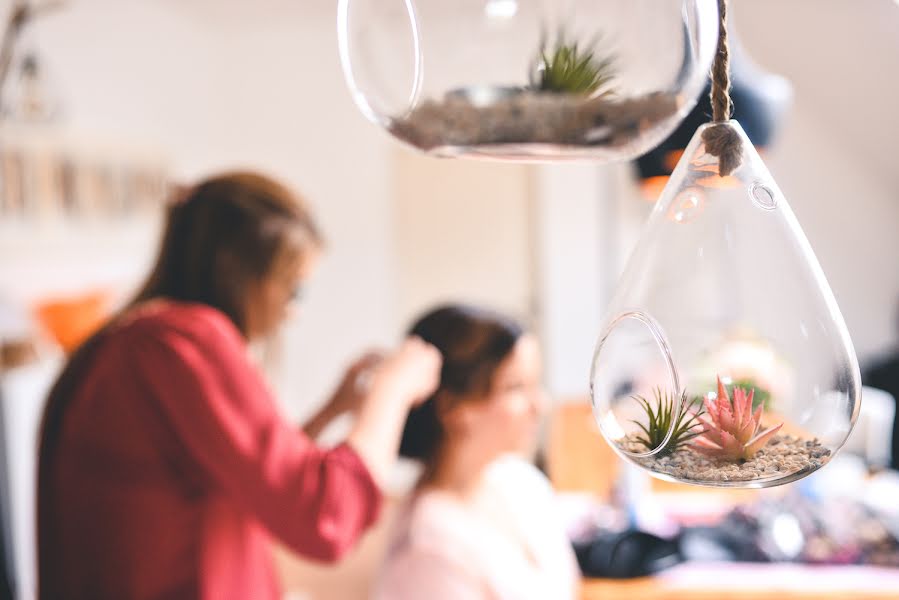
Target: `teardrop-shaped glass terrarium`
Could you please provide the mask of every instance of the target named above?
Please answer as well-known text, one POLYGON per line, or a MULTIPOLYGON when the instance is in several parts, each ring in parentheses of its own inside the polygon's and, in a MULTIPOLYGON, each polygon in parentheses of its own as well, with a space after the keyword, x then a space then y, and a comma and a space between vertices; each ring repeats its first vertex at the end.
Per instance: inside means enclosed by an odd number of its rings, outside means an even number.
POLYGON ((604 436, 619 454, 660 478, 702 485, 729 487, 766 487, 794 481, 824 466, 847 439, 860 407, 860 379, 857 360, 838 306, 809 244, 785 198, 736 121, 701 126, 688 147, 655 208, 620 280, 594 355, 591 384, 594 413, 604 436), (709 133, 722 134, 737 142, 735 153, 721 153, 709 133))
POLYGON ((403 142, 431 155, 505 160, 628 159, 647 151, 667 137, 694 105, 705 83, 715 50, 718 28, 716 0, 340 0, 338 7, 338 37, 342 67, 355 102, 366 117, 403 142))

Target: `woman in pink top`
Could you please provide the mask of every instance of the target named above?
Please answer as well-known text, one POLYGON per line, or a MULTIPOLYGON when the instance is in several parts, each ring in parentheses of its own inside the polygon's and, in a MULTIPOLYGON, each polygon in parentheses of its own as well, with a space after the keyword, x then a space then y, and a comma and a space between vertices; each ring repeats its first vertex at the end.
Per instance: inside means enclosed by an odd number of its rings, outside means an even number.
POLYGON ((39 470, 38 517, 40 598, 52 599, 232 599, 277 600, 281 595, 272 564, 271 539, 276 539, 302 555, 322 561, 336 561, 377 518, 381 499, 380 485, 395 456, 404 418, 413 403, 428 395, 437 384, 440 356, 434 348, 413 337, 375 366, 366 359, 350 372, 329 405, 305 432, 282 419, 261 373, 248 357, 247 344, 276 332, 315 263, 322 243, 313 219, 300 199, 272 180, 252 173, 231 173, 201 182, 170 208, 158 261, 136 300, 76 352, 50 394, 42 428, 39 470), (313 444, 314 433, 330 417, 348 409, 355 411, 356 421, 346 443, 329 450, 313 444), (370 385, 362 392, 354 384, 357 370, 371 367, 370 385))
POLYGON ((400 514, 374 596, 378 600, 570 600, 576 596, 579 576, 573 552, 553 509, 553 492, 546 478, 519 456, 532 450, 545 400, 540 379, 540 359, 536 339, 507 318, 467 306, 447 306, 425 315, 411 331, 438 348, 444 357, 439 388, 432 397, 411 411, 403 433, 400 454, 420 460, 425 465, 421 481, 400 514))

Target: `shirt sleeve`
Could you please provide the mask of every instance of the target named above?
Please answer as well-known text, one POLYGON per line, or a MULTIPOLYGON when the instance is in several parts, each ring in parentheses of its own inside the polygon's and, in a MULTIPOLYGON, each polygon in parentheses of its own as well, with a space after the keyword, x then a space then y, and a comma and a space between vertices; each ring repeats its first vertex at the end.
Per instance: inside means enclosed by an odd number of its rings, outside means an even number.
POLYGON ((362 461, 353 449, 345 444, 330 450, 320 449, 296 427, 281 419, 271 394, 260 373, 247 356, 244 343, 236 329, 223 315, 206 313, 185 326, 143 327, 127 350, 135 355, 137 376, 170 425, 192 464, 260 521, 272 535, 303 556, 331 562, 343 555, 378 516, 383 496, 362 461))
POLYGON ((430 600, 493 600, 494 596, 489 591, 486 585, 462 565, 439 553, 413 548, 403 551, 389 560, 387 569, 383 575, 375 600, 420 600, 426 598, 430 600))

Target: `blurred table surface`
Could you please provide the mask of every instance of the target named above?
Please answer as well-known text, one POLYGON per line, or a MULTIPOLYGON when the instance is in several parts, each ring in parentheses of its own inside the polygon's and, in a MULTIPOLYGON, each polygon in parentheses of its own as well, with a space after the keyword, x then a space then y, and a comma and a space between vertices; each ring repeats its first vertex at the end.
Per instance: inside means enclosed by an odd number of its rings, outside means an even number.
POLYGON ((817 567, 787 564, 744 564, 701 564, 680 566, 653 577, 630 580, 586 580, 582 588, 581 600, 736 600, 899 600, 899 570, 860 566, 834 567, 817 567))

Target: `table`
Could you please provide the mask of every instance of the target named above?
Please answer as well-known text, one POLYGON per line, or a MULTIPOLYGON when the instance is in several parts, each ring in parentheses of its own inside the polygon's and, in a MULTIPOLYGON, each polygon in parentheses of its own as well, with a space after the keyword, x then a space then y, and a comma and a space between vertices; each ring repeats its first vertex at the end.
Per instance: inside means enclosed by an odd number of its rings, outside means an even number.
POLYGON ((722 563, 712 564, 681 565, 654 577, 631 580, 586 580, 582 589, 581 600, 832 600, 899 600, 899 570, 860 566, 836 567, 817 567, 788 564, 772 564, 722 563))

